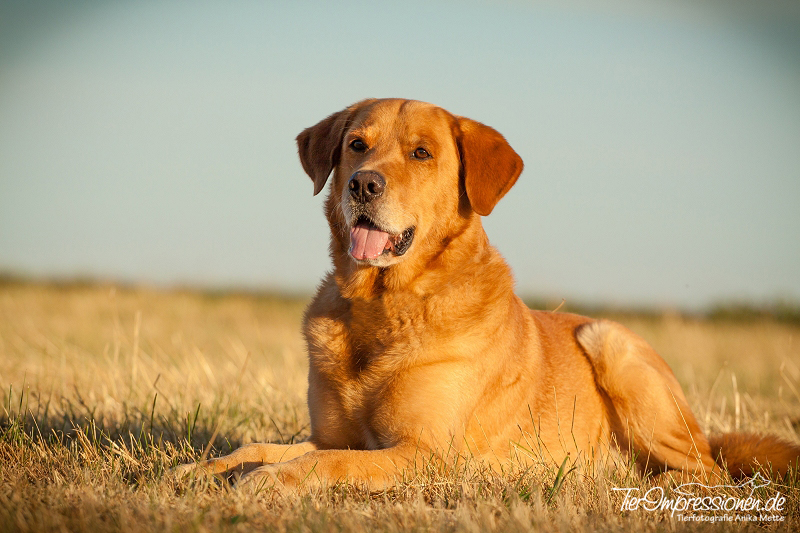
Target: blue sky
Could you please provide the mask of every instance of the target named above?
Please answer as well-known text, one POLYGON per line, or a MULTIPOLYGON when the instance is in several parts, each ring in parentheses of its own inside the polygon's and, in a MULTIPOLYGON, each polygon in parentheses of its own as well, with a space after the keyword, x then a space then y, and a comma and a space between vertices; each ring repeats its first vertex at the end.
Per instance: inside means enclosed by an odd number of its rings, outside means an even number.
POLYGON ((294 138, 301 129, 364 97, 405 97, 428 101, 501 130, 527 164, 520 181, 484 222, 490 238, 513 266, 520 293, 581 302, 699 308, 721 300, 800 300, 800 5, 795 2, 608 2, 601 8, 593 2, 206 2, 146 1, 22 2, 11 0, 0 5, 0 270, 46 277, 86 276, 167 285, 237 286, 310 291, 328 268, 326 227, 320 204, 297 160, 294 138))

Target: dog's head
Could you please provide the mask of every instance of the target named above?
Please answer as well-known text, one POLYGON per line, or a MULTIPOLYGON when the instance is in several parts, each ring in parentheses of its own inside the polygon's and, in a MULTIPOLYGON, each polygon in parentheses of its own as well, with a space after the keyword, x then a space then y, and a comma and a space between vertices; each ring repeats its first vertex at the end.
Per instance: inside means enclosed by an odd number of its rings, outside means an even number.
POLYGON ((415 254, 438 247, 475 215, 488 215, 497 203, 516 181, 523 168, 522 160, 496 130, 469 119, 455 116, 440 108, 423 102, 395 99, 362 101, 330 116, 302 132, 297 138, 301 163, 314 184, 314 194, 320 193, 333 170, 331 191, 327 205, 327 213, 334 239, 334 248, 345 250, 358 265, 384 267, 396 264, 415 254))

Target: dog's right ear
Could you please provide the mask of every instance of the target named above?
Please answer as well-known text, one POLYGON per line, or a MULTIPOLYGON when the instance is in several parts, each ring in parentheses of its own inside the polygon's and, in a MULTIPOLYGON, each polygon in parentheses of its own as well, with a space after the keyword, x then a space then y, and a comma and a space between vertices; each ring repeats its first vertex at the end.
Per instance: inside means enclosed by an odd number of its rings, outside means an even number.
POLYGON ((329 175, 338 162, 341 154, 341 146, 344 133, 355 111, 370 100, 366 100, 351 106, 324 119, 315 125, 305 129, 296 138, 300 160, 304 170, 310 177, 314 184, 314 195, 318 194, 323 188, 329 175))

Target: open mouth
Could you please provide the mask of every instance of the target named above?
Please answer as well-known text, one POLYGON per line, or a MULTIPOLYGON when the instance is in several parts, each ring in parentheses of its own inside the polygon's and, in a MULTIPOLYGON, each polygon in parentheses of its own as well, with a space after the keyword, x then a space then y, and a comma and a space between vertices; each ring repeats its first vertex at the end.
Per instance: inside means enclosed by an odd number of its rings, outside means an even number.
POLYGON ((350 255, 357 260, 371 260, 386 254, 393 254, 401 257, 409 248, 413 240, 415 228, 411 227, 398 234, 394 235, 382 230, 368 218, 362 215, 357 219, 350 232, 350 255))

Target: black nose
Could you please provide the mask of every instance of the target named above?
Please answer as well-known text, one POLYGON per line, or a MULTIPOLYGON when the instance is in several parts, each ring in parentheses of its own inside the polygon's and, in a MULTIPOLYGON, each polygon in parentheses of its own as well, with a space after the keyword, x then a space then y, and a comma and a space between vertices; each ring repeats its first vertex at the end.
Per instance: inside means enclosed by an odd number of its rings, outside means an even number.
POLYGON ((351 177, 348 185, 351 197, 358 202, 365 203, 372 201, 381 196, 384 192, 386 183, 384 178, 378 173, 374 171, 357 171, 351 177))

